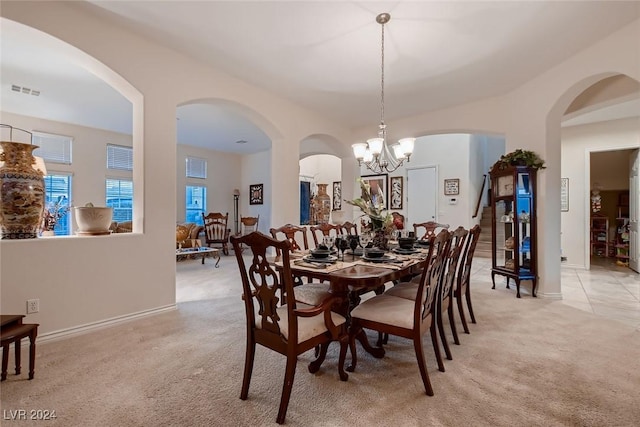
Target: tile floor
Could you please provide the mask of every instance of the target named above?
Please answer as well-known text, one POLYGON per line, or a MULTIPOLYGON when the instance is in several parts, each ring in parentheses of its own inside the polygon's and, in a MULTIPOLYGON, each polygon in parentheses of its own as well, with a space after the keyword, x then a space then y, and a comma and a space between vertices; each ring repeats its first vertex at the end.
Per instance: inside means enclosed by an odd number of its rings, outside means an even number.
MULTIPOLYGON (((640 275, 629 268, 617 266, 614 259, 600 258, 593 257, 590 271, 565 267, 561 271, 563 299, 558 302, 578 309, 621 322, 634 327, 640 332, 640 275)), ((473 263, 473 273, 483 277, 490 276, 491 264, 491 259, 475 257, 473 263)), ((526 285, 520 289, 523 297, 531 294, 526 285)), ((499 276, 495 276, 497 282, 499 276)))

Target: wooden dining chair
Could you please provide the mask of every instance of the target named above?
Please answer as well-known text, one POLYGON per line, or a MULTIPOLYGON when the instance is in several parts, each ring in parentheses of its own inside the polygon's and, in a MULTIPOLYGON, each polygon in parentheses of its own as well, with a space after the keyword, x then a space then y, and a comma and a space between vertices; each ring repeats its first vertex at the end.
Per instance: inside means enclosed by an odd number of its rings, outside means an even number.
POLYGON ((228 226, 228 213, 224 214, 217 212, 213 212, 206 215, 202 212, 205 235, 205 244, 210 247, 213 244, 221 245, 224 254, 229 256, 229 251, 228 246, 231 230, 228 226))
POLYGON ((358 236, 358 231, 357 224, 352 222, 346 221, 341 226, 343 234, 349 235, 353 235, 358 236))
POLYGON ((321 244, 324 236, 329 236, 338 237, 341 233, 341 226, 327 223, 311 226, 309 227, 316 248, 321 244))
POLYGON ((469 334, 469 331, 464 312, 463 305, 463 297, 465 298, 470 317, 472 323, 476 324, 476 320, 473 311, 470 292, 470 279, 472 262, 476 246, 480 235, 481 229, 479 225, 475 225, 470 231, 460 260, 457 277, 457 285, 454 294, 457 302, 458 310, 465 333, 469 334))
POLYGON ((438 223, 434 221, 428 221, 421 223, 414 223, 413 227, 416 239, 421 240, 428 240, 438 234, 441 229, 449 229, 449 224, 444 224, 438 223), (423 228, 426 230, 424 232, 419 233, 419 230, 423 228))
POLYGON ((440 288, 436 300, 436 319, 441 340, 448 360, 452 360, 452 356, 445 333, 443 323, 444 312, 447 312, 450 325, 455 344, 459 345, 459 340, 455 326, 453 302, 452 301, 456 275, 460 257, 468 231, 460 225, 457 229, 450 233, 450 244, 448 248, 448 252, 445 258, 445 274, 440 283, 440 288))
POLYGON ((240 216, 240 226, 241 224, 240 234, 244 235, 254 231, 258 230, 259 219, 260 217, 259 215, 255 217, 247 216, 240 216))
MULTIPOLYGON (((417 362, 425 390, 427 395, 432 396, 433 392, 426 366, 422 336, 429 329, 439 366, 444 370, 439 350, 436 328, 434 321, 437 290, 437 284, 440 280, 444 270, 445 255, 448 251, 444 247, 429 266, 423 270, 417 289, 416 299, 412 300, 386 294, 378 295, 365 301, 351 311, 350 344, 352 355, 352 364, 347 370, 354 371, 357 363, 357 356, 355 350, 355 340, 358 334, 364 333, 363 329, 370 329, 409 339, 413 341, 417 362)), ((441 246, 446 246, 450 239, 447 231, 443 231, 434 240, 434 245, 441 246)))
MULTIPOLYGON (((285 239, 290 242, 292 250, 308 250, 309 248, 307 236, 307 228, 303 226, 298 226, 291 224, 286 224, 278 228, 270 228, 270 234, 274 239, 279 240, 280 237, 285 239), (300 244, 302 241, 302 247, 300 244)), ((276 247, 276 261, 281 260, 281 254, 276 247)))
POLYGON ((242 387, 240 397, 243 401, 247 399, 253 369, 256 343, 285 356, 286 364, 278 414, 276 420, 280 424, 284 423, 287 410, 292 391, 298 356, 303 353, 320 345, 319 358, 309 365, 309 371, 313 373, 317 372, 326 355, 329 344, 333 341, 340 341, 340 350, 338 364, 339 377, 343 381, 349 379, 344 367, 348 341, 345 317, 330 310, 338 302, 337 298, 325 300, 320 306, 312 306, 296 302, 289 256, 292 244, 287 240, 279 241, 257 231, 247 235, 231 237, 241 277, 246 318, 246 352, 242 387), (267 259, 267 255, 273 248, 282 254, 283 267, 279 275, 274 266, 267 259), (247 264, 240 249, 240 245, 250 249, 253 256, 247 264), (286 304, 279 305, 278 291, 281 286, 286 289, 286 304))

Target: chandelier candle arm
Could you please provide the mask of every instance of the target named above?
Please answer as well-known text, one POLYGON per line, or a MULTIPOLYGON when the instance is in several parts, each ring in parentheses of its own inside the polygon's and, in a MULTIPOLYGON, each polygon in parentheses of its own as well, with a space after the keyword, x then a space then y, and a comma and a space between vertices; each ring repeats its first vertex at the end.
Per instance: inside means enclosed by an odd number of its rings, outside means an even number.
POLYGON ((391 146, 392 152, 386 140, 386 126, 384 118, 384 98, 385 94, 384 87, 384 48, 385 44, 384 40, 384 25, 390 21, 390 14, 386 13, 381 13, 376 18, 376 22, 381 25, 381 79, 380 84, 381 90, 380 119, 380 123, 378 127, 378 137, 370 139, 365 143, 357 143, 352 145, 354 156, 360 166, 364 163, 367 168, 376 174, 383 173, 393 172, 403 164, 406 159, 408 163, 414 148, 415 138, 401 138, 398 143, 391 146))

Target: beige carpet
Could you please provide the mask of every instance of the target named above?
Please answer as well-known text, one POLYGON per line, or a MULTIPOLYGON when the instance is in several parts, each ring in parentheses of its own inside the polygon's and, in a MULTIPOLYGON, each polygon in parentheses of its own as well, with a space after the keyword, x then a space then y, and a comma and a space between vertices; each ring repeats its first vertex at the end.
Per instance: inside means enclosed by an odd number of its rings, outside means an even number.
MULTIPOLYGON (((337 371, 337 346, 333 346, 320 372, 312 376, 306 369, 312 353, 300 357, 287 418, 287 425, 317 426, 637 426, 640 418, 640 333, 629 326, 576 310, 558 303, 526 295, 516 300, 514 290, 491 290, 487 268, 476 268, 472 284, 478 325, 471 325, 471 335, 461 334, 461 346, 452 345, 453 361, 445 361, 446 373, 437 371, 429 337, 424 344, 435 397, 426 397, 419 375, 411 342, 391 336, 385 359, 373 359, 360 350, 358 370, 350 374, 348 382, 339 382, 337 371)), ((248 426, 275 425, 284 371, 284 358, 259 346, 248 401, 239 400, 245 347, 244 314, 232 257, 223 257, 222 269, 213 269, 209 259, 203 267, 199 261, 178 262, 180 309, 60 341, 40 344, 37 351, 36 379, 28 381, 25 375, 11 375, 1 386, 3 426, 248 426), (10 410, 56 410, 56 421, 8 421, 10 410), (195 295, 206 300, 186 301, 195 295)))

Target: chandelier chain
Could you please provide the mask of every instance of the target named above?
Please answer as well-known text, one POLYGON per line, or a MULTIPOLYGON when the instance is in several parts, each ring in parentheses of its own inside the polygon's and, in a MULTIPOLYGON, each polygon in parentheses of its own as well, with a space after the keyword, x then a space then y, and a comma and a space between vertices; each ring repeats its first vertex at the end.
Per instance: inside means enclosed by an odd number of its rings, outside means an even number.
POLYGON ((384 128, 385 124, 384 119, 384 89, 385 55, 384 57, 385 49, 385 31, 384 33, 385 26, 383 23, 381 26, 381 130, 384 134, 384 128))

